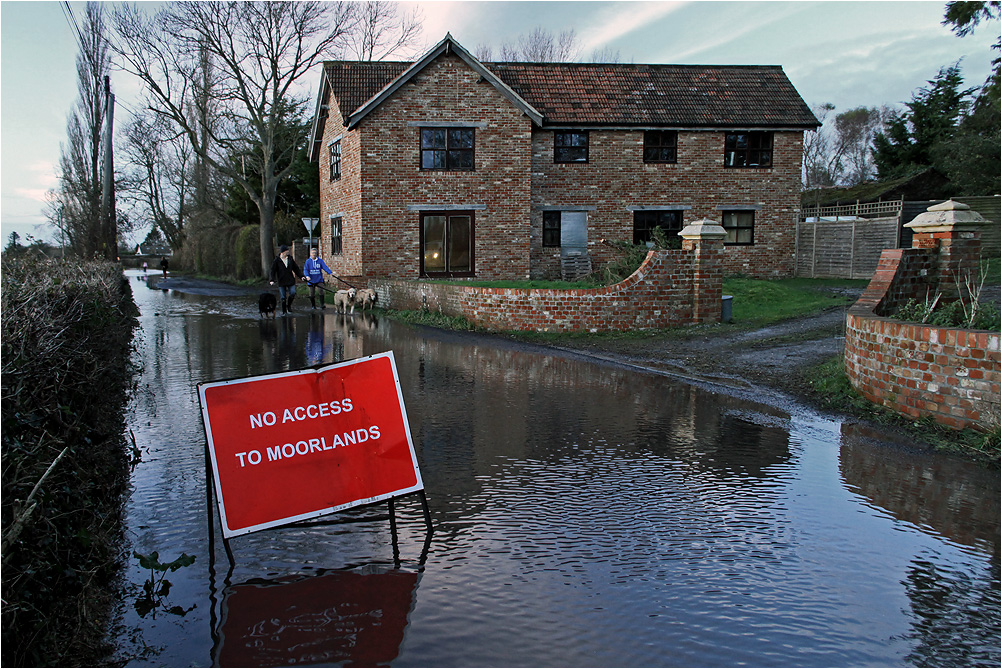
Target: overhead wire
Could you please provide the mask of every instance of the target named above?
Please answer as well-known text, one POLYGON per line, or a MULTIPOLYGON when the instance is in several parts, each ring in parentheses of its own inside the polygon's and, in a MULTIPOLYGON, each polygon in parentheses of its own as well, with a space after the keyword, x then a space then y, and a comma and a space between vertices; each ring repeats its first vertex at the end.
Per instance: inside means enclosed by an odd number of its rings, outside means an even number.
POLYGON ((76 38, 78 45, 82 48, 84 44, 83 36, 76 21, 72 8, 68 1, 60 2, 60 7, 70 27, 76 38))

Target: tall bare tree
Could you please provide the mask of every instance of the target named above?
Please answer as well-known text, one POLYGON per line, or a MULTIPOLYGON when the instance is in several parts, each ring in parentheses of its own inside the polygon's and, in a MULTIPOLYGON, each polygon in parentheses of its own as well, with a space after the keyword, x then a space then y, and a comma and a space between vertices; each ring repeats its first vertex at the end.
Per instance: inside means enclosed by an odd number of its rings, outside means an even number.
POLYGON ((839 186, 855 186, 874 178, 876 170, 873 155, 873 141, 876 134, 882 130, 885 120, 891 113, 888 108, 876 108, 860 107, 833 115, 836 107, 829 103, 813 106, 814 115, 823 123, 818 130, 805 133, 803 185, 806 190, 839 186))
POLYGON ((159 231, 173 250, 179 250, 184 242, 186 217, 192 190, 193 151, 186 137, 179 136, 173 125, 164 117, 147 112, 135 115, 125 128, 125 141, 123 155, 130 168, 127 173, 125 194, 144 219, 152 222, 153 228, 159 231))
POLYGON ((71 250, 81 256, 114 258, 117 253, 114 230, 109 234, 103 229, 101 213, 102 195, 101 149, 107 109, 104 91, 104 80, 111 70, 111 57, 107 40, 107 27, 103 3, 87 2, 82 23, 77 34, 79 51, 76 60, 78 99, 68 117, 66 143, 61 145, 58 191, 51 200, 59 203, 49 208, 50 220, 63 234, 71 250))
POLYGON ((836 108, 831 102, 812 106, 812 110, 822 125, 815 130, 805 132, 803 148, 804 152, 803 169, 803 185, 805 190, 830 187, 836 185, 841 173, 841 151, 831 127, 831 113, 836 108))
MULTIPOLYGON (((577 58, 580 48, 575 30, 572 28, 556 34, 541 27, 536 27, 531 31, 518 36, 514 41, 504 42, 498 48, 498 61, 511 62, 569 62, 577 58)), ((476 58, 483 61, 494 61, 494 51, 492 45, 480 44, 475 51, 476 58)))
POLYGON ((148 15, 133 5, 119 7, 114 12, 115 47, 124 69, 138 77, 149 90, 152 111, 170 120, 187 139, 199 158, 245 190, 260 214, 261 274, 266 275, 273 259, 272 246, 277 186, 293 167, 295 152, 305 139, 308 98, 296 94, 296 87, 315 64, 346 46, 346 39, 358 20, 352 4, 345 2, 189 2, 165 4, 155 15, 148 15), (254 180, 244 174, 258 175, 254 180))
POLYGON ((842 183, 847 186, 853 186, 866 182, 874 177, 876 171, 872 151, 873 138, 883 127, 881 111, 877 108, 858 107, 838 114, 835 118, 835 128, 837 143, 841 150, 843 168, 842 183))
POLYGON ((355 5, 358 21, 350 35, 348 50, 359 61, 381 60, 395 56, 403 56, 419 45, 422 29, 422 22, 420 10, 415 8, 407 12, 401 12, 398 4, 394 2, 375 0, 371 0, 355 5))

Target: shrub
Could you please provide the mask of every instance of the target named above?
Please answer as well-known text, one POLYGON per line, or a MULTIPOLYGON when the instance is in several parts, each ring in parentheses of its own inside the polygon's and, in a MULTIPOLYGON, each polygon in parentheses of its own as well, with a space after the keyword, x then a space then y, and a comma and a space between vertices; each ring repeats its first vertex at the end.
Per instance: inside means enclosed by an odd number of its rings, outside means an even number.
POLYGON ((941 327, 998 330, 1002 324, 998 307, 990 303, 980 303, 971 319, 969 307, 959 300, 943 303, 936 300, 931 301, 910 299, 893 313, 892 318, 909 322, 926 323, 933 326, 941 327))
POLYGON ((136 309, 119 265, 102 262, 4 258, 2 269, 2 412, 3 620, 3 663, 8 666, 93 664, 101 653, 99 644, 104 628, 102 598, 119 559, 121 497, 128 481, 128 458, 122 438, 124 412, 132 377, 130 354, 136 309))
POLYGON ((235 275, 237 279, 246 279, 259 278, 261 274, 261 269, 260 265, 261 257, 259 233, 260 225, 243 225, 239 230, 236 238, 235 251, 235 275))

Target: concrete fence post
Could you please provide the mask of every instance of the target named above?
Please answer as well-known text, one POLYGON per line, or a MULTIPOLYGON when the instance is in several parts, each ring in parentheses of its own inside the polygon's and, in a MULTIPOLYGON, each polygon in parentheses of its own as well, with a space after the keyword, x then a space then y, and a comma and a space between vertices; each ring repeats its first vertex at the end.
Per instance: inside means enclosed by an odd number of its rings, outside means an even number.
POLYGON ((928 278, 937 283, 944 299, 958 298, 958 288, 967 278, 976 279, 980 268, 981 253, 980 232, 982 227, 989 223, 982 215, 963 203, 951 200, 930 207, 905 226, 913 231, 912 247, 936 251, 933 270, 937 276, 928 278))
POLYGON ((724 251, 723 241, 727 234, 722 226, 713 220, 704 218, 689 224, 678 233, 683 239, 683 249, 693 253, 693 275, 692 280, 693 300, 692 323, 713 323, 721 321, 722 267, 722 258, 724 251))

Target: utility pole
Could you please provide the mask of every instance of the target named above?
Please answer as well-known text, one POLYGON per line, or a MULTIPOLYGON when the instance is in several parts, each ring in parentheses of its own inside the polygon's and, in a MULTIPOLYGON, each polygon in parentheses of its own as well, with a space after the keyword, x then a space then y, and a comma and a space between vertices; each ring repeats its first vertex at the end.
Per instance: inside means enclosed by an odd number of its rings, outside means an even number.
POLYGON ((104 243, 107 247, 106 254, 107 259, 114 259, 118 257, 117 234, 117 225, 115 203, 113 149, 113 117, 115 96, 110 92, 110 77, 106 74, 104 78, 106 103, 106 121, 104 143, 102 203, 101 210, 104 243))

